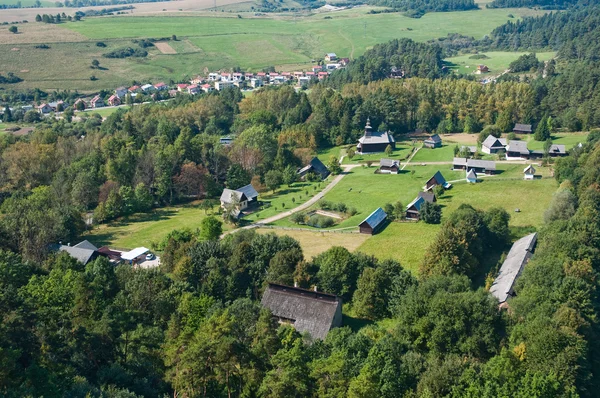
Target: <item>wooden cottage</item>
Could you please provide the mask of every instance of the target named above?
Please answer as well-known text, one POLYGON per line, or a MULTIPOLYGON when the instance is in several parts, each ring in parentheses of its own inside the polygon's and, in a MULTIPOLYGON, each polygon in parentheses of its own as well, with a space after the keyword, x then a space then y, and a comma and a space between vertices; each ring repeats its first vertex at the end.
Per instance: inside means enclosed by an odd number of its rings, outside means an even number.
POLYGON ((519 134, 531 134, 532 132, 532 125, 530 124, 522 124, 516 123, 513 129, 513 131, 514 133, 519 134))
POLYGON ((426 183, 424 189, 426 191, 428 191, 434 188, 435 186, 440 185, 446 189, 450 189, 451 185, 450 183, 446 182, 445 178, 442 175, 440 171, 437 171, 426 183))
POLYGON ((313 173, 317 175, 322 179, 325 179, 330 173, 326 166, 315 156, 309 163, 309 164, 302 168, 297 173, 300 179, 304 179, 308 173, 313 173))
POLYGON ((528 165, 524 170, 523 172, 524 174, 524 180, 533 180, 535 177, 536 170, 535 169, 532 165, 528 165))
POLYGON ((263 295, 261 302, 262 306, 268 308, 280 324, 289 324, 301 333, 306 333, 313 339, 325 339, 330 329, 342 326, 342 299, 335 295, 311 290, 276 284, 270 282, 263 295))
POLYGON ((399 160, 387 159, 380 159, 380 166, 378 171, 382 174, 398 174, 400 170, 400 162, 399 160))
POLYGON ((438 148, 442 146, 442 140, 438 134, 435 134, 431 136, 424 140, 424 147, 433 149, 434 148, 438 148))
POLYGON ((453 158, 453 170, 461 170, 470 171, 472 170, 477 173, 491 175, 495 174, 496 170, 496 164, 494 161, 474 159, 460 158, 453 158))
POLYGON ((490 289, 490 293, 498 300, 501 308, 507 307, 507 300, 514 295, 514 285, 517 279, 521 274, 524 267, 533 255, 537 239, 537 233, 532 233, 518 240, 514 243, 500 269, 498 276, 494 281, 490 289))
POLYGON ((491 135, 490 135, 483 141, 481 149, 483 153, 489 154, 493 154, 506 149, 507 144, 506 139, 501 138, 497 138, 491 135))
POLYGON ((229 206, 237 203, 236 209, 238 213, 256 204, 257 203, 258 193, 253 186, 250 184, 235 190, 225 188, 220 198, 221 207, 225 209, 229 206))
POLYGON ((406 206, 406 219, 409 220, 418 221, 420 218, 420 212, 422 205, 426 202, 432 203, 436 202, 436 198, 434 194, 429 192, 419 192, 418 196, 410 203, 406 206))
MULTIPOLYGON (((567 156, 565 145, 560 145, 552 144, 547 153, 549 157, 560 157, 567 156)), ((543 150, 533 150, 530 154, 530 158, 541 158, 545 156, 546 152, 543 150)))
POLYGON ((488 73, 489 71, 489 67, 481 64, 477 66, 476 74, 488 73))
POLYGON ((530 151, 527 147, 527 143, 523 141, 510 140, 506 148, 506 160, 519 160, 528 159, 530 156, 530 151))
POLYGON ((476 172, 472 169, 470 169, 470 170, 466 172, 466 181, 469 183, 476 183, 477 181, 477 176, 476 172))
POLYGON ((365 128, 364 135, 359 140, 357 147, 357 152, 361 154, 371 153, 384 152, 388 145, 393 149, 395 149, 395 140, 391 132, 375 132, 370 125, 370 121, 368 118, 365 128))
POLYGON ((359 229, 360 233, 373 235, 381 229, 385 224, 385 220, 387 219, 387 215, 381 207, 370 214, 364 221, 359 224, 359 229))

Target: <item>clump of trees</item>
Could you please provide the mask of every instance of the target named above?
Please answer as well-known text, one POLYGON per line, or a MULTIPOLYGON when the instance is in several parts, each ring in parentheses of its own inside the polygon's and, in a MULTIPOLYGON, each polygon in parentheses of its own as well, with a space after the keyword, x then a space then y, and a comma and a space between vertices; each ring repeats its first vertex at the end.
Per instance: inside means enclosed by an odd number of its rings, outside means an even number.
POLYGON ((117 49, 107 53, 101 55, 106 58, 118 58, 139 57, 146 57, 149 53, 141 48, 137 48, 127 47, 125 48, 117 49))

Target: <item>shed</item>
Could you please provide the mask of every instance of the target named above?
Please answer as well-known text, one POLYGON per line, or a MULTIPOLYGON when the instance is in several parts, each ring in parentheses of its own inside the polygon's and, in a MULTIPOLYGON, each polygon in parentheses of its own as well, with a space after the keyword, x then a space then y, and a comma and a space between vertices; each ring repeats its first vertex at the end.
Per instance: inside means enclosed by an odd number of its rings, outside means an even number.
POLYGON ((532 233, 516 241, 511 248, 505 260, 500 269, 498 276, 494 281, 490 289, 490 293, 497 298, 501 306, 507 301, 509 297, 514 296, 514 284, 516 280, 520 275, 524 267, 532 256, 534 251, 537 240, 537 233, 532 233))
POLYGON ((307 333, 314 339, 325 339, 330 329, 342 325, 342 299, 336 295, 273 283, 269 283, 263 295, 261 303, 264 307, 268 308, 281 324, 288 324, 292 326, 300 333, 307 333))
POLYGON ((380 163, 379 172, 382 174, 398 174, 400 170, 400 162, 399 160, 387 159, 380 159, 380 163))
POLYGON ((121 253, 121 256, 122 260, 133 262, 139 259, 150 251, 148 248, 143 247, 139 247, 127 252, 125 252, 121 253))
POLYGON ((530 157, 530 152, 527 146, 527 142, 522 141, 510 140, 506 148, 506 156, 507 160, 515 160, 526 159, 530 157))
POLYGON ((433 193, 425 192, 419 192, 418 196, 410 203, 406 206, 406 220, 413 220, 417 221, 420 217, 420 212, 421 208, 425 202, 433 203, 437 201, 433 193))
POLYGON ((387 219, 387 215, 381 207, 379 207, 368 216, 364 221, 359 224, 359 229, 360 233, 373 235, 382 228, 385 224, 385 220, 387 219))
POLYGON ((532 132, 532 125, 530 124, 522 124, 516 123, 513 129, 514 134, 515 133, 522 134, 531 134, 532 132))
POLYGON ((466 181, 470 183, 476 183, 477 181, 477 176, 476 172, 472 169, 466 172, 466 181))
POLYGON ((438 148, 442 146, 442 140, 438 134, 435 134, 431 136, 424 140, 424 147, 431 148, 438 148))
POLYGON ((523 172, 524 174, 524 180, 533 180, 535 176, 536 171, 534 167, 532 165, 528 165, 524 170, 523 172))
MULTIPOLYGON (((552 144, 548 150, 548 156, 553 157, 559 157, 566 156, 567 154, 566 150, 565 145, 562 145, 552 144)), ((542 150, 535 150, 531 152, 531 157, 534 158, 540 158, 544 156, 546 151, 542 150)))

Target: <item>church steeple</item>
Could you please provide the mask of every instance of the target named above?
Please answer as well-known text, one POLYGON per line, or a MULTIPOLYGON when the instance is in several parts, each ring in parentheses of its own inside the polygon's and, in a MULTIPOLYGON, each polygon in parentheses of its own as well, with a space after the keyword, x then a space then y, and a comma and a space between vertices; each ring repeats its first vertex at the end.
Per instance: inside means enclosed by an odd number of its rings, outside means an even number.
POLYGON ((370 118, 367 118, 367 120, 365 128, 365 135, 366 137, 370 137, 372 132, 372 128, 370 124, 370 118))

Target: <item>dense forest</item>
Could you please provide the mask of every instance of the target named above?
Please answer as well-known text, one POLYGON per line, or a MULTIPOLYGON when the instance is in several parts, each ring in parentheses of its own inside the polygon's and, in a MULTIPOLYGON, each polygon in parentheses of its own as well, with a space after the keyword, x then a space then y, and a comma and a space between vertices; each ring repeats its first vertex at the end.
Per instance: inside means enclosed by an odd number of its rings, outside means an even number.
POLYGON ((428 12, 439 12, 462 11, 478 9, 478 7, 473 0, 441 0, 437 1, 425 0, 369 0, 367 4, 378 6, 389 7, 395 10, 408 12, 407 15, 413 17, 418 17, 428 12))
POLYGON ((486 5, 487 8, 502 8, 525 7, 538 7, 544 9, 552 10, 565 9, 575 5, 584 5, 597 4, 597 2, 593 0, 592 1, 586 0, 585 1, 579 0, 494 0, 486 5))

